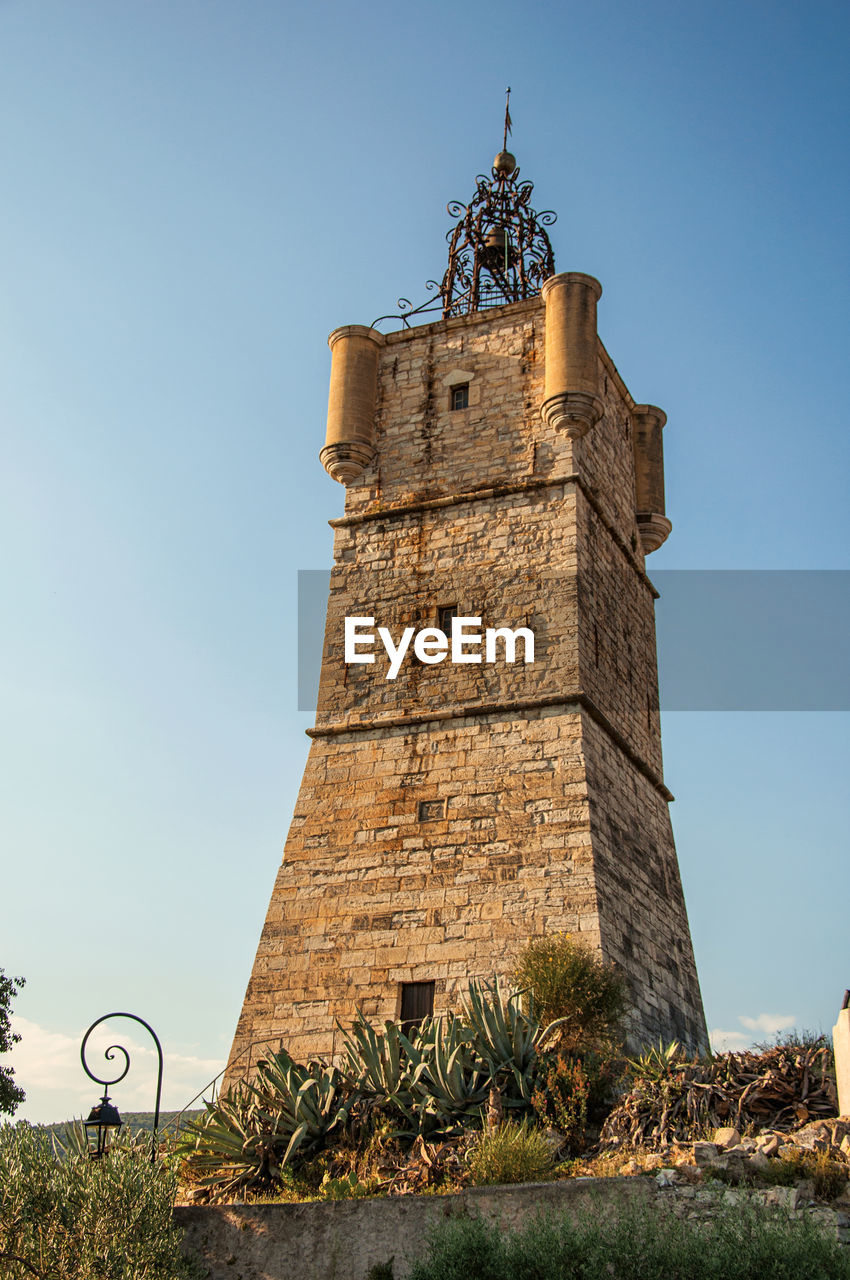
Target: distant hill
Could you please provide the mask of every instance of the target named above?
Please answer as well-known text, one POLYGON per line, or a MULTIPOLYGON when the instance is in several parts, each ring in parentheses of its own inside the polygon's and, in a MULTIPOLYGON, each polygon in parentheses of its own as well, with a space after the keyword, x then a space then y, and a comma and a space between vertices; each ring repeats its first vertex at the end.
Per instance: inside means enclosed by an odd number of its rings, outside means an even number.
MULTIPOLYGON (((122 1112, 123 1127, 136 1131, 144 1131, 151 1132, 153 1128, 154 1112, 122 1112)), ((164 1111, 160 1113, 159 1128, 160 1134, 167 1126, 170 1132, 174 1132, 176 1119, 182 1113, 175 1111, 164 1111)), ((202 1109, 183 1111, 180 1124, 182 1128, 188 1121, 202 1117, 206 1112, 202 1109)), ((62 1133, 66 1125, 73 1122, 68 1121, 37 1126, 51 1132, 62 1133)))

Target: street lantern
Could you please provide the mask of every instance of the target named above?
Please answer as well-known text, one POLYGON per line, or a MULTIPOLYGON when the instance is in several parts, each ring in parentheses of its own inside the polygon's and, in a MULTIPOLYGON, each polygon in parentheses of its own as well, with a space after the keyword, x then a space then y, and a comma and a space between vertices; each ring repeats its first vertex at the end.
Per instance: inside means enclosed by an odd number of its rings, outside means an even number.
POLYGON ((119 1131, 123 1123, 117 1109, 110 1101, 106 1093, 99 1104, 93 1107, 87 1120, 83 1122, 85 1130, 90 1158, 94 1160, 102 1157, 108 1149, 110 1137, 110 1130, 119 1131))
POLYGON ((122 1124, 120 1115, 108 1096, 108 1088, 124 1079, 130 1068, 130 1058, 126 1049, 119 1045, 110 1045, 104 1052, 105 1059, 111 1062, 116 1052, 123 1055, 124 1063, 123 1070, 114 1078, 107 1080, 97 1076, 90 1070, 86 1061, 85 1050, 90 1035, 99 1024, 114 1017, 130 1018, 146 1029, 155 1043, 158 1057, 158 1071, 151 1150, 151 1163, 156 1162, 157 1142, 163 1071, 163 1057, 161 1044, 155 1032, 143 1019, 131 1013, 120 1012, 104 1015, 96 1020, 86 1032, 81 1045, 80 1054, 83 1068, 89 1078, 104 1086, 105 1091, 100 1104, 94 1107, 84 1125, 91 1159, 100 1159, 108 1149, 110 1129, 118 1132, 122 1124))

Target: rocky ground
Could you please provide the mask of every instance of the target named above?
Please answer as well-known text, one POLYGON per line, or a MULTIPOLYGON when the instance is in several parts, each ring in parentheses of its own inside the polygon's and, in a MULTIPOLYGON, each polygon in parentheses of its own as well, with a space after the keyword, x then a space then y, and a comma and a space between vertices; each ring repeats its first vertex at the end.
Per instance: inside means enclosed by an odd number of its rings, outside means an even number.
POLYGON ((717 1182, 724 1184, 723 1199, 730 1204, 747 1198, 778 1207, 797 1217, 805 1215, 820 1221, 843 1243, 850 1244, 850 1117, 816 1120, 792 1132, 765 1129, 753 1137, 744 1137, 732 1126, 716 1128, 711 1140, 661 1144, 650 1150, 638 1148, 610 1149, 587 1163, 587 1173, 606 1171, 618 1175, 653 1174, 659 1197, 678 1213, 697 1218, 708 1212, 717 1199, 717 1182))

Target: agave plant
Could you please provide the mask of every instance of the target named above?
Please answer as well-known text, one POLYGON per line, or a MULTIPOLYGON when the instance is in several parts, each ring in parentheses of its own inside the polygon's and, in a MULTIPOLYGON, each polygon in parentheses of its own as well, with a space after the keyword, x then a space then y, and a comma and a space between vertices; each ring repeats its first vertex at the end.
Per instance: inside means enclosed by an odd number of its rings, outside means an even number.
POLYGON ((201 1121, 189 1123, 182 1146, 188 1170, 206 1175, 199 1184, 212 1190, 215 1200, 248 1186, 264 1186, 279 1181, 282 1171, 299 1151, 303 1154, 319 1145, 330 1131, 345 1124, 352 1101, 351 1093, 337 1068, 320 1063, 298 1064, 283 1049, 259 1064, 257 1082, 243 1082, 234 1092, 214 1102, 204 1102, 208 1113, 201 1121))
POLYGON ((376 1030, 359 1011, 349 1033, 341 1025, 348 1068, 357 1090, 373 1097, 381 1104, 399 1112, 415 1130, 419 1127, 416 1111, 416 1103, 420 1095, 417 1086, 426 1068, 426 1062, 421 1047, 421 1036, 407 1037, 398 1024, 387 1021, 381 1030, 376 1030))
POLYGON ((283 1048, 258 1064, 258 1084, 255 1090, 268 1110, 277 1113, 278 1124, 292 1135, 282 1163, 286 1164, 289 1159, 302 1144, 315 1145, 332 1130, 345 1124, 351 1105, 351 1093, 342 1074, 335 1066, 314 1062, 304 1066, 295 1062, 283 1048))
MULTIPOLYGON (((75 1119, 66 1123, 61 1131, 51 1131, 51 1144, 54 1155, 61 1161, 86 1160, 90 1158, 88 1141, 84 1124, 81 1119, 75 1119)), ((148 1132, 125 1127, 111 1135, 110 1150, 150 1158, 151 1137, 148 1132)))
POLYGON ((286 1139, 283 1133, 277 1133, 273 1124, 264 1123, 252 1096, 254 1090, 244 1084, 214 1102, 203 1100, 208 1114, 200 1120, 189 1122, 181 1135, 179 1147, 185 1158, 185 1165, 189 1174, 206 1174, 198 1180, 200 1186, 212 1190, 214 1200, 231 1194, 247 1186, 271 1182, 279 1168, 274 1152, 286 1139))
POLYGON ((428 1018, 408 1037, 396 1023, 386 1022, 381 1030, 377 1030, 360 1013, 348 1034, 344 1032, 348 1068, 362 1092, 390 1111, 399 1114, 406 1123, 400 1132, 408 1135, 454 1128, 464 1117, 475 1113, 487 1096, 489 1076, 487 1067, 475 1050, 473 1033, 454 1014, 428 1018))
POLYGON ((686 1051, 677 1039, 666 1044, 660 1038, 657 1044, 646 1048, 637 1059, 627 1059, 627 1065, 636 1079, 659 1081, 668 1077, 687 1056, 686 1051))
POLYGON ((522 1011, 519 1001, 519 993, 512 993, 506 997, 501 988, 499 979, 495 978, 492 984, 471 980, 467 997, 462 1002, 465 1017, 475 1036, 478 1049, 482 1056, 491 1063, 493 1076, 502 1067, 512 1063, 520 1072, 529 1068, 536 1055, 536 1042, 540 1029, 539 1024, 533 1016, 522 1011))
POLYGON ((476 1052, 473 1032, 456 1016, 450 1014, 427 1020, 420 1028, 417 1038, 417 1049, 422 1053, 425 1069, 417 1079, 415 1090, 418 1096, 417 1109, 421 1117, 444 1128, 478 1111, 487 1098, 490 1084, 490 1073, 487 1065, 476 1052))
POLYGON ((451 1014, 425 1019, 416 1031, 406 1037, 398 1024, 387 1021, 379 1031, 360 1013, 348 1033, 342 1027, 348 1068, 360 1091, 405 1119, 407 1133, 452 1129, 479 1111, 495 1082, 503 1090, 507 1106, 530 1106, 534 1085, 535 1065, 540 1047, 560 1020, 543 1030, 531 1013, 524 1012, 519 1004, 520 993, 504 994, 497 978, 491 983, 471 982, 462 1017, 451 1014))
POLYGON ((506 1105, 513 1106, 530 1104, 534 1083, 534 1068, 539 1052, 549 1037, 566 1019, 557 1019, 543 1029, 531 1011, 525 1012, 521 1006, 521 992, 513 991, 506 995, 497 976, 492 982, 471 981, 467 998, 462 1001, 465 1018, 475 1037, 475 1048, 488 1067, 491 1079, 497 1081, 507 1090, 506 1105))

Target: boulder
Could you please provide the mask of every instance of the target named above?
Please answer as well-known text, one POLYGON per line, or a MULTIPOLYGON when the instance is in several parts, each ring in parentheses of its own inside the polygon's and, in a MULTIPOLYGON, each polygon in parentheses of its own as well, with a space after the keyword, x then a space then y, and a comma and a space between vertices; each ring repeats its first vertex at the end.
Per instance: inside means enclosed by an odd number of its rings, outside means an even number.
POLYGON ((832 1129, 829 1123, 825 1121, 816 1121, 806 1125, 787 1136, 787 1140, 803 1150, 829 1151, 833 1145, 833 1136, 832 1129))
POLYGON ((756 1141, 756 1151, 768 1158, 778 1155, 780 1147, 780 1139, 778 1135, 771 1132, 760 1134, 756 1141))
POLYGON ((790 1187, 777 1186, 769 1189, 765 1195, 765 1204, 774 1205, 792 1211, 797 1208, 800 1198, 798 1188, 794 1186, 790 1187))
POLYGON ((725 1150, 731 1147, 740 1145, 741 1141, 741 1134, 736 1128, 729 1126, 716 1129, 713 1138, 714 1143, 720 1148, 725 1150))

